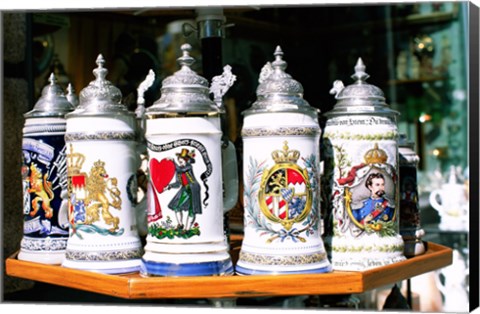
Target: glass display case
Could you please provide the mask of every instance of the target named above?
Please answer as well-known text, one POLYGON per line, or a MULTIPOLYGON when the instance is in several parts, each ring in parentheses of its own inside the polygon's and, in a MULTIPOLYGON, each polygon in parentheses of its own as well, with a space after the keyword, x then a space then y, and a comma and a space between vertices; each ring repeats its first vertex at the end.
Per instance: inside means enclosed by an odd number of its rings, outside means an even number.
MULTIPOLYGON (((192 45, 191 55, 198 61, 191 68, 208 79, 219 74, 224 63, 230 65, 238 80, 224 97, 227 116, 224 130, 236 147, 239 173, 242 169, 242 114, 255 100, 259 77, 263 65, 279 44, 288 60, 288 72, 303 85, 305 100, 320 111, 320 126, 324 128, 325 118, 321 115, 334 107, 335 99, 329 92, 335 80, 340 79, 349 85, 358 57, 362 58, 372 79, 368 81, 383 90, 388 104, 399 113, 398 130, 415 143, 415 150, 420 159, 418 171, 419 201, 422 222, 429 225, 428 233, 440 223, 440 215, 429 203, 430 193, 446 182, 448 172, 454 167, 458 181, 469 187, 469 71, 470 10, 479 10, 467 2, 414 3, 346 5, 242 6, 227 6, 223 8, 174 8, 148 7, 133 9, 74 10, 9 12, 3 16, 5 54, 4 121, 10 120, 5 129, 6 144, 12 147, 6 160, 4 176, 12 177, 12 184, 5 188, 4 216, 13 216, 4 222, 4 239, 11 239, 4 247, 5 257, 11 257, 18 248, 20 237, 14 235, 23 227, 19 215, 22 194, 15 191, 20 185, 21 144, 19 136, 23 124, 20 115, 32 109, 52 71, 64 89, 70 84, 78 94, 93 78, 91 70, 99 52, 104 56, 109 73, 107 78, 122 91, 124 103, 134 112, 136 105, 137 87, 152 68, 157 78, 145 95, 147 109, 160 97, 160 83, 177 69, 176 61, 183 43, 192 45), (23 60, 17 60, 18 53, 8 44, 18 42, 23 60), (14 38, 6 34, 9 29, 20 29, 20 35, 14 38), (205 28, 206 21, 218 23, 212 28, 205 28)), ((226 216, 227 228, 231 234, 241 234, 243 227, 242 186, 241 181, 239 202, 226 216)), ((462 259, 468 262, 468 251, 464 238, 453 246, 460 249, 462 259)), ((15 282, 7 281, 7 292, 19 289, 15 282)), ((441 246, 444 238, 431 236, 428 240, 438 241, 441 246)), ((128 279, 121 289, 135 283, 128 279)), ((439 307, 419 310, 443 310, 439 307)), ((446 254, 442 247, 432 247, 446 254)), ((436 271, 429 266, 424 271, 436 271)), ((364 288, 353 293, 365 293, 364 288)))

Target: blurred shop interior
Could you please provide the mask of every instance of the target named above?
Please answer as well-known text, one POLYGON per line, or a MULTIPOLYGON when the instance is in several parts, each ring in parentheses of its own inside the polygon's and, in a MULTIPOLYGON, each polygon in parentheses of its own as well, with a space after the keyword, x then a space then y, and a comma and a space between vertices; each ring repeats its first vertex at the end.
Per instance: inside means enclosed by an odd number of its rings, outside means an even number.
MULTIPOLYGON (((156 73, 155 82, 145 95, 147 108, 159 98, 162 80, 178 70, 177 58, 181 56, 180 45, 188 42, 193 48, 191 55, 196 59, 194 69, 209 80, 220 73, 221 68, 205 68, 209 58, 219 58, 222 64, 229 64, 238 80, 225 96, 228 136, 237 146, 239 164, 241 164, 241 141, 242 113, 255 101, 260 71, 265 62, 274 60, 275 46, 281 47, 288 65, 286 72, 303 85, 305 100, 323 113, 332 109, 336 99, 329 92, 335 79, 351 85, 356 61, 361 57, 370 76, 369 83, 377 86, 384 92, 388 104, 400 113, 398 122, 399 130, 415 143, 415 151, 419 157, 418 172, 418 190, 422 226, 425 232, 424 239, 454 248, 453 263, 449 267, 413 278, 410 283, 413 295, 413 309, 420 311, 447 311, 452 302, 468 295, 469 283, 468 214, 469 172, 468 145, 469 140, 468 117, 468 2, 405 2, 407 3, 374 5, 230 6, 221 8, 141 8, 126 10, 90 10, 30 12, 4 12, 3 17, 4 61, 4 155, 4 179, 9 177, 4 196, 4 257, 13 254, 18 248, 22 232, 21 199, 20 165, 23 113, 32 109, 51 73, 55 73, 59 83, 65 90, 70 83, 77 94, 95 78, 92 73, 98 53, 104 56, 109 80, 122 91, 123 101, 131 111, 135 111, 137 87, 151 68, 156 73), (460 210, 454 213, 432 204, 430 196, 436 190, 441 197, 449 197, 445 186, 452 174, 456 184, 463 185, 467 201, 459 205, 460 210), (213 13, 223 15, 223 37, 207 43, 208 37, 201 37, 197 23, 199 16, 213 13)), ((47 292, 60 289, 51 285, 40 294, 27 296, 36 283, 5 277, 4 291, 11 300, 31 300, 36 297, 46 300, 59 301, 47 292)), ((392 286, 348 299, 347 307, 380 309, 392 286)), ((229 216, 232 230, 241 230, 243 217, 240 200, 229 216)), ((302 308, 309 302, 296 300, 290 303, 302 308)), ((73 293, 70 297, 89 298, 93 296, 73 293)), ((101 297, 93 298, 101 302, 118 302, 101 297)), ((278 300, 267 305, 286 305, 278 300)), ((404 293, 407 282, 399 282, 404 293)), ((262 306, 260 299, 251 304, 262 306)))

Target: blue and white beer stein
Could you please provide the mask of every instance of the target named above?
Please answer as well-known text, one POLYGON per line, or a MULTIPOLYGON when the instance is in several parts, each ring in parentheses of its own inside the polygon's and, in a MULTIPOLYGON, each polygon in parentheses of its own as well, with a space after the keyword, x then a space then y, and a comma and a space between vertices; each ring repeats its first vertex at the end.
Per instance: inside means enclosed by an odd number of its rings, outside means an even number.
POLYGON ((112 274, 134 272, 139 271, 143 252, 143 247, 138 232, 135 216, 135 210, 137 203, 137 179, 136 174, 140 161, 137 149, 137 124, 135 114, 127 110, 126 106, 121 103, 122 97, 120 90, 105 78, 108 72, 104 65, 105 61, 100 54, 96 60, 98 67, 92 71, 97 78, 80 92, 79 105, 72 113, 66 115, 67 125, 65 137, 67 148, 66 152, 68 175, 70 233, 68 241, 65 259, 62 265, 65 267, 112 274))
POLYGON ((67 178, 65 143, 64 137, 66 128, 65 115, 74 110, 74 106, 68 101, 60 86, 56 82, 53 72, 49 78, 50 84, 43 88, 42 94, 31 111, 25 114, 25 125, 23 131, 23 141, 22 145, 23 157, 22 171, 23 193, 24 235, 21 241, 21 248, 17 259, 47 264, 60 264, 64 259, 68 236, 67 178))

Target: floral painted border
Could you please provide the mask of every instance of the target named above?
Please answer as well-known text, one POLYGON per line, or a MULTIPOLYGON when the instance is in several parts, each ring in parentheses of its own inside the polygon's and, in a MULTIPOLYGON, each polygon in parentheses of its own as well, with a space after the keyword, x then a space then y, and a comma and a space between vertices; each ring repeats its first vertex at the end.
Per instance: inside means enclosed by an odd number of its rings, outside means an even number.
POLYGON ((323 136, 325 139, 338 140, 365 140, 370 141, 393 140, 398 140, 398 132, 394 131, 390 131, 382 133, 374 134, 371 133, 367 134, 362 134, 346 132, 345 131, 341 132, 337 131, 333 132, 325 132, 323 136))
POLYGON ((41 239, 23 238, 20 245, 22 250, 35 251, 61 251, 65 250, 67 246, 67 242, 68 238, 49 238, 41 239))

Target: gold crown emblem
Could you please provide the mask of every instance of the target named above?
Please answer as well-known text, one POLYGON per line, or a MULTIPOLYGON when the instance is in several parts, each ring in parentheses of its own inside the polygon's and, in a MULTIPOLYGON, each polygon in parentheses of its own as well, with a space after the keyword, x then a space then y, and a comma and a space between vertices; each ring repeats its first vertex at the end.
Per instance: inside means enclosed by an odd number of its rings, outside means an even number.
POLYGON ((285 142, 282 150, 276 150, 272 152, 272 158, 274 159, 275 163, 296 163, 300 156, 300 152, 297 150, 289 150, 288 143, 286 140, 285 142))
POLYGON ((85 159, 84 155, 79 153, 73 152, 73 147, 71 143, 70 145, 70 154, 67 154, 67 175, 70 176, 75 174, 79 174, 84 163, 85 159))
POLYGON ((379 143, 375 143, 374 148, 367 151, 365 155, 364 154, 364 159, 367 164, 384 163, 387 161, 388 157, 385 151, 381 149, 379 149, 378 144, 379 143))
POLYGON ((94 167, 97 168, 104 168, 105 164, 106 163, 100 160, 99 160, 95 162, 94 163, 94 167))

